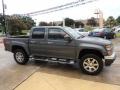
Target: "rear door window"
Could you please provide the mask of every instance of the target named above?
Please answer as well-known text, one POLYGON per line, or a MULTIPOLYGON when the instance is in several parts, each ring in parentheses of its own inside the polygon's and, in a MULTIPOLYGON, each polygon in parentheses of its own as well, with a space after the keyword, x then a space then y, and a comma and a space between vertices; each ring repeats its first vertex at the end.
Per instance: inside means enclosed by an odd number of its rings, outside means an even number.
POLYGON ((35 28, 33 29, 32 38, 35 39, 44 39, 45 37, 45 28, 35 28))

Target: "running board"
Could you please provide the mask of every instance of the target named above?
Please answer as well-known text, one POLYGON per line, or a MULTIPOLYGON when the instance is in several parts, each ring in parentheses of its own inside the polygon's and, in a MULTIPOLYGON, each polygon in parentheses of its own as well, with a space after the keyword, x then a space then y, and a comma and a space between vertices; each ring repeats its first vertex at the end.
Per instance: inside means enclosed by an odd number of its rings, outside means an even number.
POLYGON ((66 64, 75 64, 75 61, 73 60, 60 59, 54 58, 46 58, 42 59, 38 58, 32 58, 32 60, 35 60, 42 61, 55 63, 66 64))

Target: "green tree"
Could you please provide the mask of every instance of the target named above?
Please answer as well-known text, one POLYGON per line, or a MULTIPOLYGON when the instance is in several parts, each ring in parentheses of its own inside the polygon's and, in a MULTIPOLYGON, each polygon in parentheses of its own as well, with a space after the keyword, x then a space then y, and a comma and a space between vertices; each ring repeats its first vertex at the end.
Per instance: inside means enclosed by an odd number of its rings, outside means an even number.
POLYGON ((39 26, 48 26, 48 23, 47 22, 43 22, 43 21, 39 23, 39 26))
POLYGON ((31 17, 27 16, 23 16, 18 14, 15 14, 11 16, 14 17, 14 18, 22 20, 22 22, 26 24, 28 30, 32 28, 31 27, 35 26, 36 23, 34 21, 31 17))
MULTIPOLYGON (((10 16, 8 15, 5 16, 6 20, 6 27, 7 31, 11 34, 19 34, 17 33, 21 34, 20 33, 22 34, 22 30, 28 30, 32 27, 35 26, 35 22, 34 21, 31 17, 18 15, 19 14, 15 14, 10 16)), ((5 25, 4 19, 3 15, 0 14, 0 24, 3 28, 5 25)))
POLYGON ((107 26, 111 28, 116 25, 116 21, 113 16, 109 16, 106 21, 105 24, 107 26))
POLYGON ((0 25, 3 25, 3 15, 0 14, 0 25))
POLYGON ((22 30, 26 30, 27 29, 27 25, 22 21, 22 19, 17 18, 13 16, 8 16, 7 19, 7 26, 9 34, 14 35, 22 34, 22 30))
POLYGON ((93 17, 91 17, 91 18, 87 20, 87 25, 94 27, 98 25, 96 19, 93 17))
POLYGON ((75 22, 75 28, 79 28, 79 27, 83 28, 84 27, 84 23, 80 22, 82 21, 79 21, 75 22))
POLYGON ((13 35, 14 34, 23 34, 22 31, 25 30, 30 30, 31 27, 35 26, 35 23, 33 19, 32 21, 32 18, 27 16, 23 16, 15 14, 14 15, 8 16, 6 16, 6 20, 7 28, 9 32, 9 33, 13 35))
POLYGON ((74 25, 74 20, 69 18, 65 18, 65 26, 66 26, 70 27, 74 25))
POLYGON ((49 22, 48 25, 51 26, 55 26, 57 25, 53 22, 49 22))
POLYGON ((117 24, 120 25, 120 16, 118 16, 116 20, 117 24))
POLYGON ((27 16, 23 16, 22 18, 21 16, 22 21, 27 25, 27 30, 30 30, 34 25, 35 27, 35 23, 36 24, 32 18, 27 16))
POLYGON ((3 32, 5 32, 4 29, 5 31, 4 25, 5 27, 5 23, 4 18, 2 14, 0 14, 0 24, 1 32, 5 33, 3 32))

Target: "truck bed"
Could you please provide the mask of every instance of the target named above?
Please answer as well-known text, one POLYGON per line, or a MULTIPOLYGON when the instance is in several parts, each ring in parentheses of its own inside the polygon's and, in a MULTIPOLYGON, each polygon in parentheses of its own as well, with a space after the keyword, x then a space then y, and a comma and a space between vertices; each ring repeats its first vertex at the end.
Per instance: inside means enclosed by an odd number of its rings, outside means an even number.
POLYGON ((8 37, 4 38, 4 42, 5 50, 9 51, 13 51, 11 50, 13 45, 21 46, 28 50, 29 42, 29 36, 10 36, 12 37, 8 37))
POLYGON ((29 38, 29 36, 12 36, 9 38, 29 38))

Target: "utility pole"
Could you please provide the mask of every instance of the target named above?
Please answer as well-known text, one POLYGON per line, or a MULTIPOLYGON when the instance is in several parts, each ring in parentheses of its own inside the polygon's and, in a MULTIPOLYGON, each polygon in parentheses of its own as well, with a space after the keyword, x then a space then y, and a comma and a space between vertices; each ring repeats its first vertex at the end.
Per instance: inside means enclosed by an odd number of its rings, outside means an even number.
POLYGON ((96 20, 97 18, 97 23, 99 26, 99 16, 100 12, 99 9, 96 9, 94 14, 98 15, 97 16, 96 20))
POLYGON ((96 9, 95 13, 93 13, 97 15, 97 23, 99 24, 99 28, 103 28, 103 13, 100 9, 96 9))
POLYGON ((100 9, 99 20, 99 27, 102 28, 103 28, 103 13, 100 9))
POLYGON ((63 27, 65 27, 65 18, 63 18, 63 27))
POLYGON ((4 24, 3 28, 4 26, 4 31, 3 31, 6 35, 6 24, 5 11, 5 7, 4 0, 2 0, 2 4, 3 12, 3 18, 4 24))

